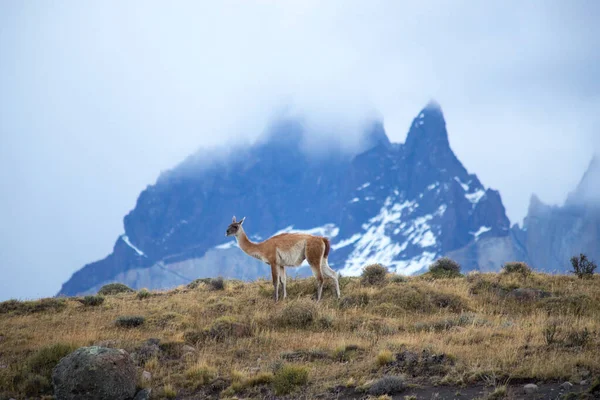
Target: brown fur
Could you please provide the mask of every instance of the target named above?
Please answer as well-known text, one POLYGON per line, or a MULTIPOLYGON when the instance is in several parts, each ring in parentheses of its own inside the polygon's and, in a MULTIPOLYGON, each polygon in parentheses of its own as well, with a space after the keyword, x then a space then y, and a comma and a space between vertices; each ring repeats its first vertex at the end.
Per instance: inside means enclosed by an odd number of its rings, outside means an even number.
POLYGON ((339 285, 336 274, 329 266, 327 260, 330 250, 330 241, 323 237, 300 233, 284 233, 276 235, 260 243, 255 243, 249 240, 242 227, 243 219, 237 223, 234 216, 232 224, 227 229, 227 236, 235 236, 241 249, 247 254, 260 260, 271 266, 272 277, 275 290, 275 302, 279 297, 279 284, 283 284, 283 297, 286 298, 286 280, 285 267, 296 267, 306 260, 318 282, 318 289, 317 300, 320 300, 324 281, 324 274, 333 279, 336 284, 336 293, 339 299, 339 285))

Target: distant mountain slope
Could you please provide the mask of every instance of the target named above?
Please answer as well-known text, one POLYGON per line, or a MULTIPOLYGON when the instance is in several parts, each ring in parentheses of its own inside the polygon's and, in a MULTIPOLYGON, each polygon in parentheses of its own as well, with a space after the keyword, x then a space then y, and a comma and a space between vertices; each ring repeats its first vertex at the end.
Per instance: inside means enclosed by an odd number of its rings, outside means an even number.
MULTIPOLYGON (((87 265, 75 273, 61 288, 60 294, 71 295, 92 292, 104 283, 117 280, 134 287, 160 288, 187 282, 198 277, 220 275, 235 278, 251 279, 268 276, 268 267, 242 253, 224 234, 232 215, 246 216, 246 230, 257 240, 268 237, 279 231, 308 230, 325 234, 333 240, 330 265, 344 274, 357 275, 366 263, 380 262, 400 273, 410 274, 422 271, 436 258, 491 238, 510 240, 510 226, 499 193, 483 186, 476 175, 468 172, 451 149, 442 109, 435 103, 429 103, 412 121, 405 144, 391 144, 380 121, 366 124, 360 151, 355 154, 347 154, 331 148, 326 157, 311 157, 303 150, 307 133, 299 120, 282 120, 273 125, 265 138, 254 145, 222 158, 199 154, 190 157, 141 193, 133 210, 124 218, 125 234, 117 239, 112 253, 104 259, 87 265)), ((310 274, 306 269, 299 269, 300 274, 310 274)))
POLYGON ((600 263, 600 161, 596 155, 591 162, 580 183, 574 191, 570 193, 564 205, 560 207, 546 205, 534 195, 531 200, 527 216, 524 221, 523 231, 519 232, 520 240, 526 248, 529 262, 535 267, 550 272, 566 272, 570 270, 571 266, 569 261, 572 256, 583 253, 600 263))

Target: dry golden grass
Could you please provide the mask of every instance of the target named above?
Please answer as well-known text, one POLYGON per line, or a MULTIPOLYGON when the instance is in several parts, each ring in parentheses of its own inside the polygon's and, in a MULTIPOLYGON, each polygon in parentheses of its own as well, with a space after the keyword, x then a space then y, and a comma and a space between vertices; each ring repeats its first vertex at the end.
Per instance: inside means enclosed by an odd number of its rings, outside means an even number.
POLYGON ((168 291, 154 291, 140 297, 134 292, 106 296, 102 304, 88 308, 76 299, 66 299, 66 306, 34 312, 18 312, 13 304, 4 313, 0 303, 0 395, 22 397, 28 375, 27 362, 41 350, 57 344, 77 347, 101 343, 135 352, 150 338, 160 339, 160 353, 147 359, 140 368, 152 372, 152 380, 139 385, 153 388, 153 398, 166 398, 204 395, 258 398, 284 390, 310 397, 339 385, 359 386, 390 373, 402 374, 406 372, 396 358, 402 352, 445 354, 448 362, 415 377, 407 375, 408 383, 461 384, 522 378, 539 380, 574 379, 600 375, 600 276, 585 280, 569 276, 554 276, 534 273, 526 276, 519 274, 476 274, 450 279, 434 279, 430 277, 409 277, 400 281, 389 279, 380 286, 363 286, 359 278, 342 278, 342 300, 334 299, 332 286, 325 286, 323 302, 313 305, 316 286, 314 279, 289 280, 287 299, 275 305, 272 300, 272 285, 266 281, 247 283, 228 281, 223 290, 215 290, 202 282, 193 289, 181 287, 168 291), (540 289, 551 296, 522 300, 506 294, 516 288, 540 289), (136 327, 118 327, 115 322, 119 316, 143 316, 146 322, 136 327), (194 352, 181 351, 184 343, 196 347, 194 352), (553 326, 555 331, 549 344, 548 329, 553 326), (303 383, 303 370, 308 372, 307 384, 303 383))

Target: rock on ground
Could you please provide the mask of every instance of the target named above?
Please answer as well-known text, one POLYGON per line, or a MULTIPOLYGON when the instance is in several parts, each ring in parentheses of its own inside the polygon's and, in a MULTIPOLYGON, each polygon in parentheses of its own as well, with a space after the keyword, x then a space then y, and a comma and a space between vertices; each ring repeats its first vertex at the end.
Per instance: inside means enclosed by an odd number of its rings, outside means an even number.
POLYGON ((560 385, 561 389, 566 390, 570 390, 573 386, 573 384, 567 381, 560 385))
POLYGON ((125 350, 95 346, 79 348, 61 360, 53 370, 52 379, 56 400, 123 400, 133 398, 136 392, 136 369, 133 361, 125 350))
POLYGON ((143 389, 138 392, 135 397, 134 400, 148 400, 150 399, 151 389, 147 388, 149 389, 143 389))
POLYGON ((538 386, 534 384, 528 384, 524 386, 524 392, 527 394, 532 394, 538 391, 538 386))

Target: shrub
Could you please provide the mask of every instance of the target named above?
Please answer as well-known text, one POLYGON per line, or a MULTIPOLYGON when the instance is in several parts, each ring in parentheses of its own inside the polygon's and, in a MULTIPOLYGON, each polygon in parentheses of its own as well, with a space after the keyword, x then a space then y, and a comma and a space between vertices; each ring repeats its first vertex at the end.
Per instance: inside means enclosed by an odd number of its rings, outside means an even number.
POLYGON ((570 259, 572 267, 573 268, 571 272, 577 275, 581 279, 585 278, 589 278, 593 276, 594 272, 597 267, 596 263, 588 259, 585 254, 581 253, 578 257, 574 256, 570 259))
POLYGON ((568 333, 565 340, 565 346, 570 347, 583 347, 590 341, 591 335, 588 329, 584 328, 583 330, 573 330, 568 333))
POLYGON ((429 268, 430 276, 437 278, 449 278, 461 276, 460 271, 460 265, 455 261, 447 257, 442 257, 431 264, 429 268))
POLYGON ((317 349, 300 349, 293 351, 289 351, 281 353, 280 357, 285 360, 292 361, 306 361, 311 362, 315 360, 322 359, 327 359, 331 357, 328 352, 323 350, 317 349))
POLYGON ((394 285, 387 288, 373 295, 371 303, 376 304, 382 304, 386 303, 395 305, 401 308, 406 312, 429 312, 433 310, 433 307, 429 294, 415 286, 409 285, 398 286, 394 285))
POLYGON ((146 289, 144 288, 139 291, 138 290, 137 296, 136 294, 137 299, 142 300, 147 298, 151 296, 151 293, 146 289))
POLYGON ((308 381, 308 368, 301 366, 289 365, 285 365, 276 371, 273 378, 273 386, 277 395, 283 395, 291 393, 297 386, 305 385, 308 381))
POLYGON ((376 381, 370 386, 368 390, 368 394, 374 396, 378 396, 388 394, 390 395, 402 392, 406 387, 404 380, 398 376, 384 376, 376 381))
POLYGON ((193 382, 194 389, 199 387, 210 383, 217 376, 217 372, 215 368, 210 367, 205 364, 200 364, 200 363, 193 366, 186 370, 185 374, 187 379, 193 382))
POLYGON ((457 295, 449 293, 437 292, 430 292, 429 295, 431 303, 436 307, 440 308, 447 309, 453 312, 459 312, 464 311, 469 309, 469 308, 461 297, 457 295))
POLYGON ((47 394, 51 393, 52 389, 49 378, 36 374, 28 374, 21 386, 21 390, 28 396, 33 397, 37 397, 43 394, 47 394))
POLYGON ((60 311, 66 307, 66 303, 65 299, 53 298, 45 298, 40 300, 28 301, 10 300, 0 303, 0 314, 12 312, 19 315, 31 313, 36 313, 48 311, 60 311))
POLYGON ((528 276, 533 272, 532 268, 524 262, 507 262, 502 267, 502 272, 508 274, 519 274, 523 276, 528 276))
POLYGON ((345 362, 350 360, 356 353, 360 348, 356 345, 343 345, 337 347, 333 352, 333 358, 340 362, 345 362))
POLYGON ((225 288, 225 282, 223 278, 221 277, 216 277, 218 278, 211 279, 209 283, 209 286, 211 290, 224 290, 225 288))
POLYGON ((395 274, 393 274, 390 279, 391 282, 396 283, 403 283, 408 281, 407 277, 403 275, 395 274))
POLYGON ((128 328, 136 327, 140 326, 145 323, 145 318, 142 316, 120 316, 115 320, 115 324, 117 327, 128 328))
POLYGON ((178 359, 182 357, 184 352, 183 348, 185 344, 184 342, 174 341, 164 342, 159 344, 158 346, 161 352, 162 352, 161 357, 169 359, 178 359))
POLYGON ((193 281, 187 285, 187 289, 194 289, 199 288, 200 284, 204 284, 208 285, 211 290, 224 290, 225 286, 225 281, 221 276, 216 278, 200 278, 193 281))
POLYGON ((382 350, 377 356, 376 362, 379 367, 384 366, 394 361, 394 357, 392 352, 388 350, 382 350))
POLYGON ((134 292, 134 290, 125 285, 121 283, 111 283, 101 287, 97 294, 102 295, 113 295, 121 293, 127 293, 134 292))
POLYGON ((552 345, 558 342, 557 336, 558 330, 558 323, 554 320, 547 323, 542 332, 544 337, 545 343, 548 345, 552 345))
POLYGON ((199 287, 201 283, 202 284, 209 284, 211 278, 198 278, 200 279, 196 279, 189 283, 186 287, 189 289, 195 289, 199 287))
POLYGON ((177 396, 177 392, 174 387, 170 384, 166 384, 166 385, 162 387, 159 391, 159 396, 170 399, 175 397, 177 396))
POLYGON ((318 314, 318 309, 317 305, 314 301, 307 299, 299 299, 299 300, 288 303, 278 314, 275 319, 275 323, 280 326, 298 328, 304 328, 313 324, 313 322, 317 320, 318 314))
MULTIPOLYGON (((252 336, 252 330, 250 326, 246 324, 238 322, 232 317, 225 316, 216 319, 208 329, 203 332, 204 337, 208 337, 220 341, 230 337, 239 338, 252 336)), ((187 339, 194 339, 190 334, 187 339)))
POLYGON ((244 382, 244 386, 247 387, 253 387, 255 386, 268 384, 272 383, 274 379, 274 375, 272 373, 268 372, 263 372, 249 378, 244 382))
POLYGON ((356 307, 361 307, 365 306, 369 304, 369 297, 368 293, 359 291, 360 292, 352 293, 348 294, 341 298, 339 303, 339 307, 343 309, 347 308, 356 307))
MULTIPOLYGON (((44 377, 49 382, 54 368, 62 358, 74 351, 77 348, 69 344, 59 343, 41 348, 31 355, 25 360, 25 371, 32 375, 44 377)), ((33 376, 28 384, 30 388, 43 386, 44 381, 41 380, 33 376)))
POLYGON ((388 270, 380 264, 372 264, 364 267, 361 277, 361 284, 369 286, 382 286, 386 283, 388 270))
POLYGON ((194 346, 205 339, 206 335, 205 332, 201 331, 186 331, 183 336, 185 342, 189 344, 194 346))
POLYGON ((105 300, 103 296, 99 295, 88 295, 90 296, 86 296, 82 299, 79 299, 79 303, 80 302, 85 306, 97 306, 101 305, 104 301, 105 300))

